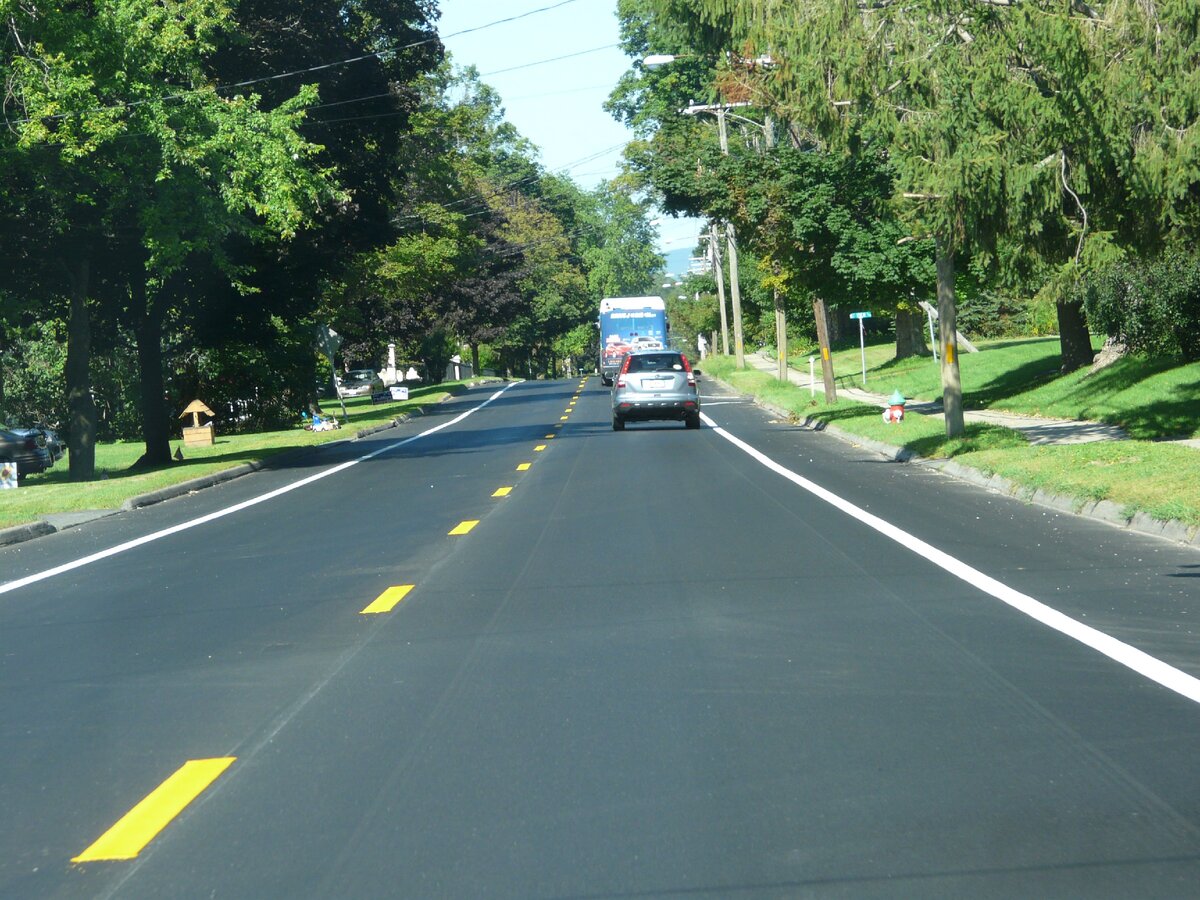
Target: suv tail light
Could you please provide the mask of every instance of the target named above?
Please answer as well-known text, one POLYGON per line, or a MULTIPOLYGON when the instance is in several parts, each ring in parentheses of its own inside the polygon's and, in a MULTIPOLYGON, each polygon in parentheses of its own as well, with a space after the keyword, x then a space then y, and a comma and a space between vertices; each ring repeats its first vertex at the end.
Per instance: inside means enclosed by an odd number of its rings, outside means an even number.
POLYGON ((686 374, 687 385, 691 388, 696 386, 695 376, 692 370, 686 355, 681 353, 680 355, 684 371, 686 374))
POLYGON ((623 359, 616 382, 616 387, 621 388, 626 388, 626 383, 623 377, 627 372, 629 368, 631 360, 631 356, 627 355, 623 359))

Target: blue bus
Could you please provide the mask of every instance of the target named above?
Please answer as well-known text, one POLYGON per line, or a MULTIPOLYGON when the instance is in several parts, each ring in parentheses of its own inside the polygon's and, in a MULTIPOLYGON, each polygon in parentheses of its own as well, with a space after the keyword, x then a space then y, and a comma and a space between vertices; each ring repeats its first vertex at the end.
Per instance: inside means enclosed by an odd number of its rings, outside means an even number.
POLYGON ((603 385, 611 385, 625 354, 633 350, 648 349, 665 349, 669 340, 664 299, 656 296, 642 297, 605 298, 601 300, 599 317, 600 345, 599 367, 603 385))

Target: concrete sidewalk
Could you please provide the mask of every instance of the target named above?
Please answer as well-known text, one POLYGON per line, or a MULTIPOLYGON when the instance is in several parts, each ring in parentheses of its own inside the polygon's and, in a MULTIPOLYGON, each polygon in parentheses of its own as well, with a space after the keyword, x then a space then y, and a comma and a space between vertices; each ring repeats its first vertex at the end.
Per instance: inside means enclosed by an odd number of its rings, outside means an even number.
MULTIPOLYGON (((1022 432, 1030 444, 1041 445, 1067 444, 1130 439, 1128 434, 1120 427, 1097 422, 1048 418, 987 410, 963 412, 965 421, 997 425, 1022 432)), ((838 394, 860 402, 885 408, 890 405, 887 396, 856 388, 839 387, 838 394)), ((774 375, 777 371, 777 362, 760 352, 746 355, 747 366, 774 375)), ((941 402, 909 401, 905 407, 907 412, 940 417, 942 412, 941 402)), ((809 388, 809 374, 789 367, 788 372, 789 381, 800 387, 809 388)), ((823 392, 823 383, 818 379, 814 386, 816 391, 823 392)), ((1194 447, 1200 445, 1198 441, 1184 442, 1194 447)))

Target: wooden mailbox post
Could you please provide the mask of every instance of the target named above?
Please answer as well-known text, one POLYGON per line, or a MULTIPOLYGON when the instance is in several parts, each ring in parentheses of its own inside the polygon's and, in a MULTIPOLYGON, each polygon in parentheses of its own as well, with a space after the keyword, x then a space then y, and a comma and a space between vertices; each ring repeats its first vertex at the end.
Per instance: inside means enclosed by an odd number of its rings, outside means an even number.
POLYGON ((182 430, 184 443, 188 446, 208 446, 214 444, 215 428, 212 420, 202 426, 199 419, 201 412, 211 419, 216 414, 199 400, 193 400, 178 417, 183 418, 189 414, 193 417, 191 426, 185 425, 182 430))

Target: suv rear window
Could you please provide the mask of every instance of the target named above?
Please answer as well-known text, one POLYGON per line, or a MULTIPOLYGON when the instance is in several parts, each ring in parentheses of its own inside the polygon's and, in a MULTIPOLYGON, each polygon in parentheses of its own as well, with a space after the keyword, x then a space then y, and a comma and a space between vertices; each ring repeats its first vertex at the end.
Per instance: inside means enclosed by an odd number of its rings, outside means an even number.
POLYGON ((631 373, 651 371, 682 371, 684 367, 680 353, 650 353, 630 355, 627 372, 631 373))

